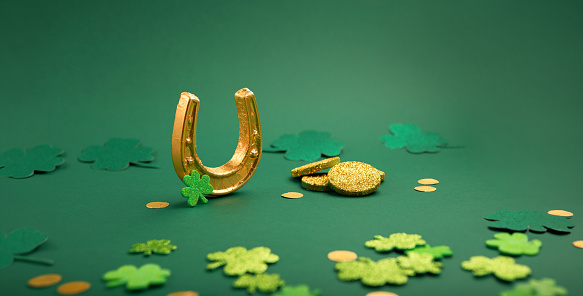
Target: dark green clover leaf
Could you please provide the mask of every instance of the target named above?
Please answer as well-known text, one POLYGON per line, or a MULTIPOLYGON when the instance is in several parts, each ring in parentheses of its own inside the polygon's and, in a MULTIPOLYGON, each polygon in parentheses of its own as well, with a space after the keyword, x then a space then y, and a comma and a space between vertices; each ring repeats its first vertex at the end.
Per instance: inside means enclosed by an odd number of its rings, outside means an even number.
POLYGON ((412 252, 423 254, 427 253, 428 254, 432 255, 435 259, 441 259, 444 257, 448 257, 453 255, 453 253, 449 246, 438 246, 432 247, 429 245, 425 245, 423 246, 419 246, 415 248, 410 250, 406 250, 405 253, 408 254, 412 252))
POLYGON ((148 163, 154 159, 152 148, 140 146, 140 141, 136 139, 111 138, 105 145, 90 146, 83 150, 82 155, 79 156, 79 160, 83 162, 95 162, 90 166, 94 169, 103 169, 115 171, 127 169, 132 164, 145 167, 158 167, 148 163))
POLYGON ((531 270, 528 266, 517 264, 513 258, 505 256, 499 256, 494 258, 490 258, 483 256, 472 256, 469 261, 462 261, 462 267, 463 269, 472 271, 473 275, 478 276, 483 276, 491 274, 502 280, 511 281, 524 278, 531 274, 531 270))
POLYGON ((129 252, 132 253, 144 253, 145 256, 149 256, 153 253, 160 254, 168 254, 172 251, 178 247, 175 245, 171 245, 169 240, 150 240, 145 243, 139 243, 133 244, 129 252))
POLYGON ((564 287, 557 286, 555 280, 548 278, 544 278, 541 280, 536 280, 532 279, 527 283, 517 284, 513 290, 505 291, 500 294, 500 296, 562 296, 567 295, 567 291, 564 287))
POLYGON ((298 135, 288 134, 283 135, 278 139, 272 142, 271 148, 267 147, 262 150, 269 152, 282 151, 286 151, 284 157, 289 160, 297 160, 314 161, 321 157, 322 154, 329 157, 340 155, 343 144, 342 142, 335 140, 331 140, 331 133, 325 132, 319 132, 311 130, 303 131, 298 135))
POLYGON ((103 276, 103 280, 107 281, 106 286, 109 288, 113 288, 125 285, 127 290, 136 290, 145 289, 152 285, 159 285, 164 284, 171 273, 168 269, 162 269, 158 264, 146 264, 137 269, 135 265, 124 265, 115 270, 107 272, 103 276))
POLYGON ((259 274, 255 275, 245 274, 240 277, 234 282, 233 286, 237 288, 247 288, 248 294, 254 294, 258 290, 264 293, 271 293, 277 290, 281 286, 285 284, 285 281, 281 280, 279 274, 259 274))
POLYGON ((405 269, 400 266, 396 258, 388 258, 382 259, 376 262, 369 258, 365 257, 360 257, 355 261, 346 261, 337 263, 335 267, 338 272, 338 278, 343 281, 348 281, 361 280, 362 283, 368 286, 381 286, 387 284, 401 285, 407 283, 408 279, 408 276, 413 276, 416 272, 411 269, 405 269))
POLYGON ((35 171, 42 172, 49 172, 55 170, 56 167, 64 163, 64 159, 58 155, 65 153, 62 149, 54 147, 50 145, 39 145, 29 149, 26 153, 24 150, 16 148, 5 151, 0 154, 0 176, 16 178, 24 178, 32 176, 35 171))
POLYGON ((316 290, 310 291, 310 288, 306 285, 298 285, 296 286, 285 286, 278 292, 274 294, 271 295, 274 296, 320 296, 321 294, 320 290, 316 290))
POLYGON ((438 152, 440 148, 446 147, 447 142, 434 132, 421 132, 420 128, 413 124, 406 124, 396 123, 390 125, 389 129, 391 133, 381 137, 380 140, 385 143, 385 146, 392 149, 397 149, 406 147, 410 153, 438 152))
POLYGON ((34 258, 20 255, 29 253, 36 249, 40 245, 47 241, 48 237, 47 235, 32 228, 21 228, 11 232, 6 236, 2 233, 0 233, 0 269, 8 266, 15 260, 33 262, 51 265, 55 263, 51 260, 34 258))
POLYGON ((498 249, 500 253, 509 255, 513 255, 518 256, 523 254, 526 255, 537 255, 542 244, 541 240, 533 240, 529 241, 527 236, 523 233, 517 232, 512 234, 506 233, 498 233, 494 235, 494 239, 486 241, 486 245, 489 247, 498 249))
POLYGON ((189 175, 183 176, 183 183, 187 186, 181 190, 182 197, 188 198, 188 204, 193 207, 198 203, 199 197, 203 203, 207 203, 209 201, 204 196, 204 194, 210 194, 213 192, 213 188, 210 183, 210 177, 207 175, 203 175, 201 179, 198 171, 194 170, 189 175))
POLYGON ((483 218, 487 220, 492 220, 489 225, 489 227, 500 229, 506 229, 514 231, 524 231, 529 230, 535 232, 545 232, 547 229, 556 231, 569 233, 574 224, 566 217, 551 215, 544 212, 529 210, 522 210, 517 212, 505 210, 501 210, 493 214, 487 215, 483 218))
POLYGON ((259 274, 265 272, 268 267, 266 263, 274 263, 279 260, 279 256, 273 254, 269 248, 261 246, 248 250, 243 247, 233 247, 228 249, 224 252, 217 252, 208 254, 207 259, 211 261, 216 261, 207 265, 207 269, 215 269, 221 266, 225 265, 224 269, 224 273, 228 275, 242 275, 246 273, 255 273, 259 274))

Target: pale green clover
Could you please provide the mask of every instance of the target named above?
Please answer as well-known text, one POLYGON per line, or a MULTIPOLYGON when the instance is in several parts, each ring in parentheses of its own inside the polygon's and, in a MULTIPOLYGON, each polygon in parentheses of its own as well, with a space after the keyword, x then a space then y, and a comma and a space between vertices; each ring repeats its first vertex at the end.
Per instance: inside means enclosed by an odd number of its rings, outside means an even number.
POLYGON ((406 250, 415 248, 416 246, 425 245, 426 243, 419 234, 394 233, 387 238, 380 235, 375 235, 373 240, 366 241, 365 246, 369 248, 373 248, 377 251, 382 252, 386 252, 394 250, 392 249, 406 250))
POLYGON ((385 146, 392 149, 396 149, 406 147, 409 152, 411 153, 438 152, 440 148, 445 147, 448 143, 438 135, 440 134, 432 132, 421 132, 420 128, 416 125, 408 123, 406 124, 396 123, 390 125, 389 129, 391 133, 381 137, 380 140, 385 143, 385 146))
POLYGON ((532 279, 527 283, 517 284, 514 289, 502 292, 499 296, 560 296, 567 295, 567 290, 563 287, 557 286, 555 280, 548 278, 544 278, 540 280, 536 280, 532 279))
POLYGON ((248 250, 243 247, 232 247, 223 252, 218 252, 207 254, 207 260, 214 261, 207 265, 207 269, 215 269, 221 266, 225 265, 224 269, 224 273, 228 275, 242 275, 248 272, 259 274, 265 272, 268 267, 266 263, 274 263, 279 260, 279 256, 273 254, 269 248, 265 247, 258 247, 248 250))
POLYGON ((539 240, 533 240, 529 241, 526 234, 517 232, 512 234, 506 233, 498 233, 494 235, 494 239, 486 241, 486 245, 489 247, 498 249, 500 253, 509 255, 513 255, 517 256, 522 255, 534 255, 538 254, 539 250, 543 243, 539 240))
POLYGON ((461 265, 463 269, 472 271, 473 275, 478 276, 483 276, 491 274, 502 280, 509 281, 515 281, 513 280, 524 278, 531 274, 531 270, 528 266, 517 264, 513 258, 506 256, 499 256, 494 258, 490 258, 483 256, 472 256, 469 261, 463 261, 461 265))
POLYGON ((149 256, 153 253, 160 254, 168 254, 172 251, 178 247, 175 245, 171 245, 169 240, 150 240, 145 243, 139 243, 133 244, 129 252, 132 253, 144 253, 145 256, 149 256))
POLYGON ((58 155, 65 153, 62 149, 54 147, 50 145, 38 145, 25 151, 17 148, 8 150, 0 153, 0 176, 4 177, 21 178, 26 178, 32 176, 35 171, 44 172, 50 172, 56 169, 56 167, 64 163, 64 159, 58 155))
POLYGON ((340 262, 335 265, 335 268, 338 272, 338 278, 343 281, 348 281, 361 280, 362 283, 368 286, 381 286, 387 284, 401 285, 407 283, 408 277, 414 275, 416 271, 409 269, 405 269, 400 266, 396 258, 388 258, 382 259, 376 262, 369 258, 365 257, 360 257, 355 261, 348 261, 340 262))
POLYGON ((412 252, 423 254, 428 254, 432 255, 435 259, 441 259, 445 257, 448 257, 453 255, 453 253, 449 246, 438 246, 432 247, 429 245, 423 245, 425 246, 421 246, 415 247, 416 248, 410 250, 406 250, 405 253, 408 254, 412 252))
POLYGON ((441 273, 441 269, 443 265, 441 262, 437 262, 433 261, 434 257, 430 254, 426 253, 422 254, 414 252, 410 252, 405 256, 400 256, 396 258, 401 268, 405 269, 412 270, 417 274, 423 274, 428 273, 437 274, 441 273))
POLYGON ((103 145, 97 145, 88 147, 84 149, 78 159, 83 162, 94 162, 91 166, 94 169, 102 169, 115 171, 127 169, 132 164, 144 167, 158 167, 155 165, 149 164, 154 158, 152 148, 141 146, 139 140, 135 139, 111 138, 103 145))
POLYGON ((273 296, 320 296, 321 294, 320 290, 315 290, 311 291, 309 287, 307 285, 303 285, 289 286, 285 285, 279 292, 271 295, 273 296))
POLYGON ((124 265, 115 270, 107 272, 103 276, 103 280, 107 281, 106 286, 109 288, 119 287, 125 285, 127 290, 134 290, 145 289, 152 285, 159 285, 164 284, 171 273, 168 269, 161 269, 159 265, 155 264, 146 264, 137 269, 134 265, 124 265))
POLYGON ((264 148, 263 151, 271 152, 278 151, 286 151, 284 157, 289 160, 297 160, 314 161, 321 157, 322 154, 329 157, 340 155, 343 144, 342 142, 335 140, 331 140, 331 133, 325 132, 321 132, 310 130, 300 132, 299 136, 292 134, 287 134, 283 135, 278 139, 272 142, 271 147, 264 148))
POLYGON ((200 179, 199 171, 193 170, 190 174, 183 177, 183 182, 187 187, 183 188, 181 191, 182 196, 188 199, 187 203, 192 207, 196 206, 199 199, 201 199, 203 203, 207 203, 208 199, 205 198, 204 194, 210 194, 213 192, 213 188, 210 183, 210 178, 208 175, 204 175, 200 179))
POLYGON ((483 218, 487 220, 491 220, 489 227, 500 229, 506 229, 514 231, 524 231, 529 230, 535 232, 546 232, 547 229, 559 232, 569 233, 574 224, 566 217, 552 215, 545 212, 529 210, 522 210, 517 212, 505 210, 500 210, 493 214, 487 215, 483 218))
POLYGON ((237 288, 246 288, 249 294, 254 294, 258 290, 264 293, 271 293, 277 290, 281 286, 285 284, 285 281, 281 280, 279 274, 259 274, 255 275, 245 274, 240 277, 234 282, 233 286, 237 288))

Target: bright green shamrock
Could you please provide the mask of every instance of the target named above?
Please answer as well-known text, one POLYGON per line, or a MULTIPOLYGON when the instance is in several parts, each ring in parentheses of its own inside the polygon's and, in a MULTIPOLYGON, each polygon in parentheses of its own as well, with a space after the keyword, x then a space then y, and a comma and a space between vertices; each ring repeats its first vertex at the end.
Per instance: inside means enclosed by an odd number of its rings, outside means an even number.
POLYGON ((125 285, 127 290, 136 290, 145 289, 152 285, 159 285, 164 284, 171 273, 168 269, 161 269, 159 265, 155 264, 146 264, 137 269, 134 265, 124 265, 115 270, 107 272, 103 276, 103 280, 107 281, 106 286, 109 288, 119 287, 125 285))
POLYGON ((145 243, 139 243, 133 244, 129 252, 132 253, 144 253, 145 256, 149 256, 153 253, 160 254, 168 254, 172 251, 178 247, 175 245, 171 245, 169 240, 150 240, 145 243))
POLYGON ((190 174, 183 177, 183 182, 187 187, 183 188, 181 191, 182 196, 188 199, 187 203, 191 206, 194 207, 197 203, 200 197, 203 203, 207 203, 209 201, 204 196, 204 194, 210 194, 213 192, 213 188, 210 183, 210 178, 208 175, 204 175, 200 179, 199 171, 193 170, 190 174))
POLYGON ((331 140, 331 133, 325 132, 319 132, 310 130, 300 132, 299 136, 291 134, 287 134, 283 135, 278 139, 272 142, 271 148, 267 147, 262 150, 270 152, 279 151, 286 151, 284 157, 289 160, 297 160, 314 161, 321 157, 321 154, 331 157, 340 155, 343 144, 342 142, 335 140, 331 140))
POLYGON ((50 172, 56 169, 56 167, 64 163, 64 159, 58 155, 65 153, 62 149, 54 147, 50 145, 39 145, 29 149, 26 153, 24 150, 16 148, 5 151, 0 154, 0 176, 4 177, 21 178, 26 178, 32 176, 35 171, 44 172, 50 172))
POLYGON ((417 274, 423 274, 428 273, 437 274, 441 273, 441 270, 443 265, 441 262, 437 262, 433 261, 434 257, 430 254, 426 253, 422 254, 414 252, 410 252, 405 256, 400 256, 396 258, 401 268, 405 269, 412 270, 417 274))
POLYGON ((526 255, 537 255, 542 244, 541 240, 533 240, 529 241, 527 235, 517 232, 512 234, 506 233, 498 233, 494 235, 494 239, 485 241, 487 246, 493 248, 498 248, 499 252, 503 254, 512 255, 518 256, 523 254, 526 255))
POLYGON ((489 227, 500 229, 506 229, 514 231, 524 231, 529 230, 535 232, 544 232, 548 230, 553 230, 559 232, 564 232, 569 233, 574 224, 566 217, 551 215, 545 212, 529 210, 522 210, 517 212, 505 210, 500 210, 493 214, 487 215, 483 218, 487 220, 492 220, 489 225, 489 227))
POLYGON ((320 290, 316 290, 310 291, 310 289, 307 285, 303 285, 289 286, 285 285, 279 292, 271 295, 273 296, 318 296, 322 295, 320 290))
POLYGON ((363 284, 370 286, 381 286, 387 284, 401 285, 407 283, 408 277, 414 275, 415 271, 411 269, 405 269, 400 266, 396 258, 388 258, 382 259, 376 262, 369 258, 365 257, 360 257, 355 261, 350 261, 338 262, 335 267, 338 272, 338 278, 343 281, 352 281, 360 279, 363 284))
POLYGON ((500 296, 560 296, 567 295, 567 291, 564 287, 557 286, 555 280, 548 278, 544 278, 541 280, 536 280, 532 279, 527 283, 517 284, 513 290, 505 291, 500 294, 500 296))
POLYGON ((406 250, 405 253, 408 254, 411 252, 413 252, 421 254, 428 254, 432 255, 435 259, 441 259, 445 257, 448 257, 453 255, 453 253, 449 246, 438 246, 432 247, 429 245, 423 245, 425 246, 421 246, 415 247, 416 248, 410 250, 406 250))
POLYGON ((224 252, 218 252, 207 254, 207 260, 214 261, 207 265, 207 269, 215 269, 221 266, 225 265, 224 269, 224 273, 228 275, 242 275, 248 272, 253 273, 260 274, 266 271, 267 267, 268 267, 266 263, 274 263, 279 260, 279 256, 273 254, 269 248, 261 246, 248 250, 243 247, 233 247, 228 249, 224 252))
POLYGON ((385 143, 385 146, 392 149, 396 149, 405 147, 411 153, 438 152, 440 148, 446 147, 447 142, 439 136, 439 134, 432 132, 422 132, 418 126, 408 123, 406 124, 396 123, 390 125, 389 129, 391 133, 381 137, 380 140, 385 143))
POLYGON ((513 280, 524 278, 531 274, 531 270, 528 266, 517 264, 513 258, 505 256, 499 256, 494 258, 490 258, 483 256, 474 256, 468 261, 462 261, 462 267, 463 269, 472 271, 473 275, 478 276, 484 276, 489 274, 493 274, 500 279, 507 281, 515 281, 513 280))
POLYGON ((415 248, 416 246, 425 245, 426 243, 420 235, 414 234, 398 233, 394 233, 387 238, 380 235, 375 235, 373 240, 365 241, 365 246, 369 248, 373 248, 377 251, 382 252, 386 252, 394 250, 392 249, 406 250, 415 248))
POLYGON ((234 282, 233 286, 237 288, 247 288, 248 294, 254 294, 258 290, 264 293, 271 293, 277 290, 281 286, 285 284, 285 281, 281 280, 279 274, 259 274, 253 275, 249 274, 245 274, 240 277, 234 282))
POLYGON ((94 169, 103 169, 115 171, 123 170, 128 168, 130 164, 146 167, 158 167, 148 163, 154 159, 152 148, 140 146, 140 141, 136 139, 132 139, 112 138, 107 141, 104 146, 100 145, 92 146, 85 148, 78 159, 83 162, 95 162, 90 166, 94 169))
POLYGON ((47 241, 48 237, 47 235, 32 228, 20 228, 13 231, 6 236, 2 233, 0 233, 0 269, 8 266, 15 260, 39 263, 50 265, 55 263, 51 260, 21 256, 20 255, 29 253, 36 249, 40 245, 47 241))

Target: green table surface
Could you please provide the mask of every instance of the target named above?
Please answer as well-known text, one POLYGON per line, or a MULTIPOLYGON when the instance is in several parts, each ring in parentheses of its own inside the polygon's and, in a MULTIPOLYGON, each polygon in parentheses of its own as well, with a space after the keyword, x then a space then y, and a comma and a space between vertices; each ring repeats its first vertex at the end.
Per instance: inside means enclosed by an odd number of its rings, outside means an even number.
POLYGON ((0 1, 0 151, 49 143, 64 149, 66 162, 55 171, 24 179, 0 178, 0 232, 7 233, 19 227, 33 227, 49 234, 49 240, 35 251, 33 256, 55 259, 54 267, 20 262, 0 270, 0 295, 57 295, 56 287, 34 290, 26 286, 27 279, 43 273, 61 273, 65 281, 86 280, 93 286, 85 295, 128 295, 124 288, 106 289, 101 274, 125 264, 157 263, 173 272, 165 285, 139 293, 143 295, 165 295, 173 291, 194 290, 203 295, 245 295, 247 291, 230 287, 236 278, 224 276, 221 270, 206 271, 206 254, 235 246, 271 248, 282 259, 268 268, 268 273, 278 273, 289 285, 306 284, 328 295, 362 295, 375 290, 392 291, 401 295, 496 295, 513 287, 490 276, 477 279, 459 265, 474 255, 497 256, 498 252, 484 245, 497 231, 488 228, 483 216, 501 210, 569 210, 576 226, 569 235, 527 233, 544 243, 540 255, 519 257, 517 261, 533 268, 532 279, 553 278, 573 295, 582 295, 583 250, 573 247, 571 242, 583 239, 581 186, 583 162, 583 96, 583 1, 86 1, 64 1, 0 1), (206 166, 219 166, 232 157, 239 131, 233 94, 245 86, 256 94, 265 146, 282 134, 311 129, 328 132, 345 144, 340 159, 366 162, 386 172, 387 178, 376 193, 360 199, 304 190, 289 170, 306 162, 288 161, 280 153, 264 153, 254 177, 237 192, 191 208, 179 192, 183 186, 172 167, 170 145, 175 110, 181 91, 193 92, 201 99, 198 126, 198 155, 206 166), (363 246, 374 234, 386 235, 397 232, 418 233, 432 245, 450 245, 455 255, 445 260, 442 275, 412 277, 406 285, 369 288, 358 282, 340 282, 326 253, 343 248, 376 260, 396 254, 380 254, 363 246), (134 167, 118 172, 95 170, 76 160, 85 147, 101 144, 111 137, 132 137, 155 149, 157 169, 134 167), (451 144, 465 147, 418 155, 384 147, 378 137, 388 133, 389 124, 410 121, 426 130, 439 132, 451 144), (130 245, 151 239, 170 239, 179 249, 167 256, 128 255, 130 245), (414 192, 417 180, 428 176, 440 180, 436 193, 414 192), (162 210, 146 209, 145 203, 165 200, 172 205, 162 210), (280 198, 282 192, 301 191, 305 197, 294 200, 280 198))

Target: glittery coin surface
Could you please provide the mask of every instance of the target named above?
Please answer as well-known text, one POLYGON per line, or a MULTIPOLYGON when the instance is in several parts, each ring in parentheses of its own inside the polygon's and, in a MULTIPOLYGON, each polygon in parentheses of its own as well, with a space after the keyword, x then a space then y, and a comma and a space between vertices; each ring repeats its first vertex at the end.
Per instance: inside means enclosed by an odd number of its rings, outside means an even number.
POLYGON ((147 206, 145 207, 155 209, 164 208, 170 205, 166 202, 151 202, 145 205, 147 206))
POLYGON ((81 293, 86 291, 90 289, 91 285, 89 282, 81 281, 73 281, 75 282, 70 282, 60 285, 57 290, 58 293, 64 295, 72 295, 81 293))
POLYGON ((349 261, 353 261, 357 259, 357 254, 351 251, 342 250, 339 250, 335 251, 329 252, 327 256, 329 260, 337 262, 349 261))
POLYGON ((298 167, 291 170, 292 177, 298 177, 315 173, 334 166, 340 163, 340 159, 341 158, 337 157, 330 158, 315 162, 298 167))
POLYGON ((295 199, 303 197, 303 194, 296 192, 289 192, 282 194, 282 197, 290 199, 295 199))
POLYGON ((577 240, 579 241, 575 241, 574 240, 573 245, 578 248, 582 248, 583 250, 583 240, 577 240))
POLYGON ((566 217, 572 217, 573 215, 573 213, 567 211, 561 210, 550 210, 552 211, 548 211, 548 214, 559 216, 566 217))
POLYGON ((308 190, 315 191, 331 191, 330 186, 329 188, 329 183, 327 174, 323 173, 319 174, 318 174, 302 176, 301 180, 302 184, 302 187, 308 190))
POLYGON ((42 274, 44 275, 40 275, 33 278, 28 281, 28 286, 34 288, 43 288, 51 286, 56 284, 61 281, 62 277, 61 275, 57 274, 42 274))
POLYGON ((377 169, 378 173, 380 174, 381 182, 384 181, 385 177, 385 173, 382 171, 377 169))
POLYGON ((377 190, 380 184, 381 180, 379 171, 370 165, 365 163, 353 161, 349 161, 338 164, 332 167, 328 173, 328 178, 330 183, 330 187, 335 191, 340 194, 348 196, 362 196, 370 194, 377 190))
POLYGON ((434 185, 439 183, 439 181, 435 179, 429 178, 426 178, 418 180, 418 183, 424 185, 434 185))
POLYGON ((374 291, 366 294, 365 296, 398 296, 398 294, 392 292, 382 291, 374 291))
POLYGON ((179 292, 175 292, 165 295, 168 296, 199 296, 199 293, 192 291, 177 291, 179 292))
POLYGON ((418 186, 414 188, 416 191, 425 192, 431 192, 436 191, 436 188, 431 186, 418 186))

